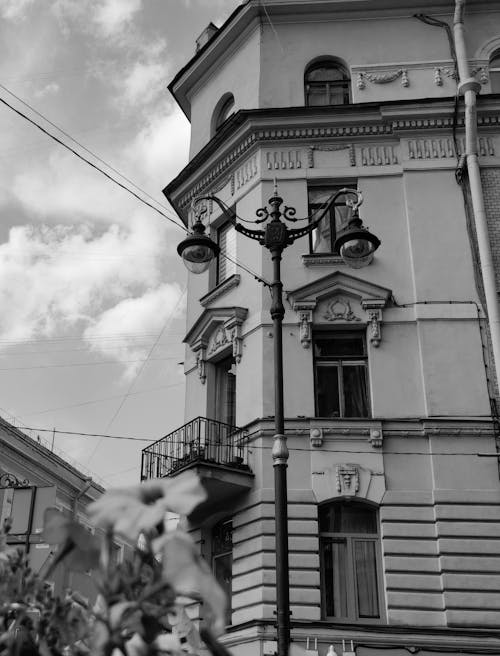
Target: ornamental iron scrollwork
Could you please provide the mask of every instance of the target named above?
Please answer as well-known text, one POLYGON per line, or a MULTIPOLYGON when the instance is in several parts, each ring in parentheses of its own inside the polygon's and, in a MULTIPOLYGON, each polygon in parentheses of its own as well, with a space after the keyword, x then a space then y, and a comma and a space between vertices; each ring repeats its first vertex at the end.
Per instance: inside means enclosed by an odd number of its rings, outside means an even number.
POLYGON ((0 489, 28 487, 30 484, 29 480, 25 479, 21 480, 19 479, 13 474, 6 472, 0 475, 0 489))

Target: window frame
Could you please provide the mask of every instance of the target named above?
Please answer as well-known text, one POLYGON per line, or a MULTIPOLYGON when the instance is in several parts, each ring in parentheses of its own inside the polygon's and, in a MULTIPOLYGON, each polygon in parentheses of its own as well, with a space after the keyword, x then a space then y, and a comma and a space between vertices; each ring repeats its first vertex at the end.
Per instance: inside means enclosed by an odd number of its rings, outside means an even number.
POLYGON ((330 58, 320 58, 310 63, 306 68, 304 72, 304 103, 306 107, 338 106, 351 104, 351 78, 347 67, 336 59, 330 58), (330 80, 328 79, 311 81, 309 78, 314 72, 321 69, 334 70, 341 72, 341 78, 338 80, 330 80), (320 89, 324 88, 326 103, 312 103, 312 89, 320 89), (332 96, 338 88, 342 90, 342 102, 331 102, 332 96))
POLYGON ((384 585, 380 527, 378 507, 371 503, 364 501, 342 498, 329 501, 318 506, 318 527, 320 567, 321 614, 323 619, 332 622, 349 622, 373 624, 385 623, 384 585), (319 527, 319 516, 322 508, 334 505, 348 505, 354 504, 373 511, 377 529, 377 533, 349 532, 341 532, 321 531, 319 527), (378 601, 378 617, 360 617, 357 590, 359 574, 355 565, 354 546, 356 542, 367 542, 374 545, 377 603, 378 601), (343 615, 327 615, 327 587, 325 562, 326 554, 325 545, 335 543, 346 544, 345 587, 347 614, 343 615))
POLYGON ((211 136, 213 137, 232 114, 234 114, 235 102, 234 94, 228 92, 221 97, 216 106, 212 115, 211 128, 211 136))
POLYGON ((319 330, 315 331, 312 338, 314 387, 315 417, 322 417, 328 419, 367 419, 371 417, 371 409, 369 389, 369 375, 367 341, 365 333, 362 329, 354 330, 333 330, 319 330), (365 375, 365 402, 367 411, 366 415, 358 416, 346 415, 344 383, 344 378, 342 375, 343 367, 355 366, 359 366, 363 362, 365 375), (337 367, 338 373, 339 417, 325 417, 319 414, 318 389, 318 367, 337 367), (338 339, 345 336, 355 337, 361 337, 363 349, 363 355, 335 356, 316 356, 315 342, 320 339, 338 339))
MULTIPOLYGON (((344 231, 341 229, 337 230, 336 219, 336 212, 338 207, 348 207, 343 196, 338 198, 325 215, 322 220, 323 221, 328 217, 330 229, 330 250, 326 251, 316 251, 313 247, 313 241, 316 230, 312 231, 309 235, 309 255, 317 256, 334 255, 339 256, 339 251, 334 249, 334 245, 337 238, 344 231)), ((307 189, 308 197, 308 215, 310 218, 310 223, 315 220, 315 214, 320 212, 320 209, 324 203, 310 202, 310 196, 314 191, 319 192, 329 192, 331 197, 343 188, 358 189, 358 185, 357 180, 348 180, 332 184, 323 184, 319 181, 308 185, 307 189)))
POLYGON ((228 252, 227 245, 227 235, 230 234, 234 244, 233 252, 229 252, 228 255, 234 260, 236 260, 236 240, 237 236, 235 226, 229 221, 224 221, 215 228, 216 238, 216 242, 220 249, 220 251, 215 260, 214 286, 218 286, 226 281, 232 276, 236 274, 236 265, 228 259, 224 257, 224 253, 228 252), (221 263, 225 262, 226 271, 223 278, 221 274, 221 263), (222 235, 226 235, 226 240, 225 244, 222 244, 222 235))
POLYGON ((492 54, 489 61, 488 70, 489 77, 490 81, 490 85, 491 93, 500 93, 500 50, 495 50, 492 54))
POLYGON ((231 590, 231 594, 226 594, 227 599, 226 614, 225 620, 227 626, 232 625, 232 606, 233 558, 233 532, 234 530, 232 518, 226 518, 215 523, 210 530, 211 546, 211 568, 214 576, 224 590, 224 586, 216 575, 216 565, 217 561, 229 556, 231 569, 231 579, 230 583, 231 590), (217 530, 224 531, 224 526, 229 524, 230 526, 231 544, 229 549, 216 551, 215 546, 215 533, 217 530))

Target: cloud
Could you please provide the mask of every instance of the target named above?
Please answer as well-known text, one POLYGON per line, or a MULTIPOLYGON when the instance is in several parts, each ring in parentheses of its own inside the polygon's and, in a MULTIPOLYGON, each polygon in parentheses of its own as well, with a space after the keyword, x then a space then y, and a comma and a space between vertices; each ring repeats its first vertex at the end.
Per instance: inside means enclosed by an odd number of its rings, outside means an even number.
MULTIPOLYGON (((111 309, 119 307, 122 301, 133 297, 139 306, 142 295, 148 298, 161 289, 160 298, 168 300, 165 284, 161 279, 161 263, 164 255, 165 241, 162 227, 150 222, 137 221, 129 230, 116 225, 103 232, 98 233, 88 225, 72 226, 59 225, 19 226, 11 228, 8 241, 0 246, 0 303, 7 311, 0 315, 0 340, 23 340, 35 337, 46 337, 83 331, 90 326, 96 328, 111 309)), ((137 319, 146 331, 155 332, 159 320, 148 314, 137 319)), ((112 330, 117 332, 117 323, 112 330)))
POLYGON ((38 100, 48 95, 54 95, 58 93, 60 89, 59 83, 51 82, 35 92, 34 95, 38 100))
MULTIPOLYGON (((102 351, 109 357, 114 357, 119 360, 144 360, 149 353, 150 346, 140 346, 132 335, 139 333, 152 333, 160 335, 172 320, 181 316, 184 308, 184 297, 178 284, 165 283, 154 289, 149 290, 140 296, 124 299, 98 316, 96 320, 84 330, 83 337, 88 340, 92 350, 97 351, 102 351), (109 342, 108 335, 117 332, 117 326, 124 337, 118 341, 109 342)), ((126 370, 126 376, 131 377, 143 366, 141 362, 128 363, 126 370)))
POLYGON ((25 19, 29 8, 34 2, 34 0, 0 0, 0 15, 3 19, 15 21, 23 20, 25 19))
POLYGON ((94 13, 94 21, 100 28, 104 36, 110 36, 121 32, 129 25, 135 14, 142 9, 142 0, 104 0, 95 4, 94 13))

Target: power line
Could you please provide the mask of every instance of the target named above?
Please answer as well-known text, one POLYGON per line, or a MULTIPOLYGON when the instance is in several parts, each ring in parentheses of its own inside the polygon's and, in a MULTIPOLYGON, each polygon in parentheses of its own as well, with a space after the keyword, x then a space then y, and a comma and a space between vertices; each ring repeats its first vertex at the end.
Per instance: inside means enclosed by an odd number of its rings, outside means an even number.
MULTIPOLYGON (((131 441, 150 442, 160 441, 149 438, 142 438, 108 434, 88 433, 73 431, 63 431, 50 428, 37 428, 22 426, 19 430, 28 430, 36 432, 47 432, 72 436, 89 437, 98 437, 104 439, 122 439, 131 441)), ((382 455, 405 455, 446 456, 450 455, 459 456, 476 456, 481 457, 490 456, 490 454, 480 453, 476 451, 468 452, 410 451, 388 451, 384 450, 382 455)), ((373 454, 373 449, 325 449, 314 447, 308 448, 292 447, 288 446, 289 450, 294 452, 323 453, 338 453, 355 454, 362 453, 373 454)), ((249 443, 248 447, 250 451, 255 450, 273 450, 273 445, 263 445, 259 446, 249 443)), ((174 445, 181 445, 186 443, 181 440, 169 440, 168 443, 174 445)), ((491 454, 491 457, 500 457, 500 454, 491 454)))
MULTIPOLYGON (((115 395, 93 400, 90 400, 74 404, 32 412, 26 412, 20 413, 24 416, 33 416, 63 410, 99 403, 122 398, 124 394, 119 395, 115 395)), ((168 385, 164 385, 129 393, 129 396, 143 394, 170 388, 179 387, 185 383, 181 382, 168 385)))
MULTIPOLYGON (((161 338, 165 330, 172 320, 178 308, 186 293, 186 289, 185 287, 178 299, 176 304, 170 313, 155 341, 151 347, 142 366, 141 365, 135 374, 126 392, 116 410, 107 425, 106 432, 110 428, 116 418, 126 402, 134 385, 141 374, 151 354, 161 338)), ((100 446, 101 441, 100 439, 87 461, 87 464, 89 464, 100 446)))
POLYGON ((0 84, 0 87, 42 119, 72 141, 98 161, 117 174, 147 197, 154 201, 156 203, 163 209, 168 211, 168 208, 166 207, 147 192, 123 174, 85 146, 45 116, 24 100, 15 94, 4 85, 0 84))
MULTIPOLYGON (((164 212, 147 201, 132 190, 75 150, 70 146, 47 130, 37 122, 6 101, 4 98, 0 98, 0 102, 8 107, 17 114, 33 125, 53 140, 58 143, 84 162, 102 174, 108 179, 133 196, 142 203, 152 209, 174 225, 186 232, 188 232, 185 227, 164 212)), ((78 142, 70 137, 76 144, 78 142)), ((147 194, 141 190, 141 193, 147 194)), ((125 176, 121 176, 125 179, 125 176)))
POLYGON ((0 368, 0 371, 15 371, 39 369, 56 368, 79 367, 88 366, 109 365, 124 364, 141 363, 145 364, 147 362, 176 360, 179 356, 173 356, 171 357, 148 358, 144 359, 122 360, 108 360, 89 362, 60 364, 40 365, 36 365, 16 367, 4 367, 0 368))

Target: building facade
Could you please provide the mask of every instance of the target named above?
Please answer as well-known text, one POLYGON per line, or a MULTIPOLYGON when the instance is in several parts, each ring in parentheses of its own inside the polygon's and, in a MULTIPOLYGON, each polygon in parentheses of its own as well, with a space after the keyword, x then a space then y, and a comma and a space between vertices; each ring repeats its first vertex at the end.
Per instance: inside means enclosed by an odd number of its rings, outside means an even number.
MULTIPOLYGON (((51 565, 56 547, 45 542, 43 535, 44 512, 49 507, 54 507, 94 532, 86 513, 86 505, 102 496, 104 488, 87 474, 83 473, 37 436, 31 437, 3 418, 0 418, 0 524, 7 518, 13 522, 7 541, 9 546, 22 548, 27 554, 31 568, 43 577, 51 565)), ((96 597, 97 591, 90 573, 70 571, 63 561, 55 570, 51 578, 55 594, 62 595, 67 588, 77 591, 85 598, 92 602, 96 597)), ((117 557, 121 557, 124 548, 122 544, 116 544, 117 557)))
MULTIPOLYGON (((164 192, 187 226, 194 222, 193 200, 200 195, 216 195, 240 217, 255 221, 257 209, 266 206, 276 184, 285 205, 296 208, 296 218, 315 217, 331 194, 344 187, 362 191, 361 219, 382 242, 370 265, 356 270, 345 265, 335 248, 335 237, 345 229, 351 210, 342 193, 314 232, 286 248, 282 265, 286 312, 283 325, 285 431, 288 441, 288 516, 292 644, 323 656, 332 644, 337 653, 375 654, 500 653, 500 491, 498 457, 497 387, 469 179, 463 163, 466 145, 464 99, 457 93, 456 53, 452 32, 455 4, 452 0, 266 0, 250 0, 239 7, 218 31, 211 25, 193 59, 179 72, 169 87, 191 123, 191 161, 164 192)), ((276 592, 273 463, 273 326, 270 318, 272 266, 268 250, 237 232, 214 201, 205 201, 203 221, 222 252, 207 274, 189 276, 186 346, 186 424, 143 451, 143 478, 174 475, 187 467, 197 468, 211 493, 210 501, 192 520, 203 553, 231 595, 226 642, 235 655, 274 653, 276 592)), ((496 1, 468 2, 465 20, 469 64, 477 90, 477 148, 497 286, 500 282, 499 212, 500 208, 500 9, 496 1)))

